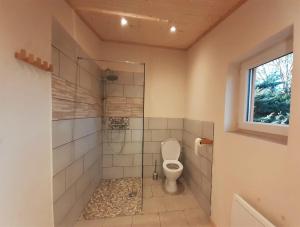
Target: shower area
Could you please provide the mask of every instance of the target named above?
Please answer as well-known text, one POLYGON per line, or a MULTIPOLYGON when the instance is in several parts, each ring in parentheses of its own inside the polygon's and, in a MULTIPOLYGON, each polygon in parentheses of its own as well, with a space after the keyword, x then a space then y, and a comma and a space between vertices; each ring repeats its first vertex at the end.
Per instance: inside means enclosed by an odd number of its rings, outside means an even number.
POLYGON ((52 37, 52 59, 54 70, 52 77, 52 134, 53 156, 53 205, 55 226, 71 226, 78 220, 82 219, 87 220, 137 214, 142 211, 143 197, 143 148, 145 64, 123 61, 109 61, 101 59, 92 59, 81 48, 64 30, 58 23, 54 22, 52 37))
MULTIPOLYGON (((87 205, 84 209, 81 217, 86 220, 127 215, 132 215, 140 213, 142 208, 143 144, 143 127, 144 93, 144 64, 129 62, 115 62, 103 60, 95 60, 102 69, 101 71, 102 93, 102 162, 102 179, 87 205)), ((79 58, 80 61, 89 61, 92 59, 83 58, 79 58)))

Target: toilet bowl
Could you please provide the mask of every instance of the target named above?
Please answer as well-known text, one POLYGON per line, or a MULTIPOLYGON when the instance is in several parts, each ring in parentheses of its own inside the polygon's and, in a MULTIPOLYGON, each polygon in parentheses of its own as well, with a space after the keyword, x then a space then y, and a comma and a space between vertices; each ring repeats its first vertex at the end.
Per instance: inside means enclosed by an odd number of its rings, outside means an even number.
POLYGON ((177 160, 179 159, 181 150, 179 142, 175 139, 174 138, 170 138, 166 140, 164 140, 161 144, 161 149, 163 161, 163 171, 166 178, 164 187, 167 192, 171 193, 175 193, 177 190, 177 179, 181 176, 183 169, 183 165, 177 160))

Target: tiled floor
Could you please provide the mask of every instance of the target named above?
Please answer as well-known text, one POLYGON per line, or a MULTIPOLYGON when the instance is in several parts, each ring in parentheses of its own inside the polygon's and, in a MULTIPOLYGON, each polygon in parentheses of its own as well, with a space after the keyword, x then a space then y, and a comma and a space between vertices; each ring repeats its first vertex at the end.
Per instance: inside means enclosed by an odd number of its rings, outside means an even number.
POLYGON ((113 218, 106 218, 95 220, 78 221, 75 227, 213 227, 208 218, 197 202, 192 193, 185 187, 184 191, 175 195, 169 195, 163 190, 161 181, 154 181, 151 179, 144 179, 144 199, 143 214, 130 216, 121 216, 113 218))

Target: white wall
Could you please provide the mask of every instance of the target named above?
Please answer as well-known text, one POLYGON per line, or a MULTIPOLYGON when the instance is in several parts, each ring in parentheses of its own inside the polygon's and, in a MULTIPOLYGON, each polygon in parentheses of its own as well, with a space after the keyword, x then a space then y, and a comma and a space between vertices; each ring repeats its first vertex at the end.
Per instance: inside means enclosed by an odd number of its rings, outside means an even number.
POLYGON ((50 57, 50 31, 51 19, 50 14, 43 10, 49 7, 48 2, 44 1, 19 1, 1 0, 0 5, 0 122, 0 177, 1 181, 0 190, 0 226, 51 226, 53 222, 51 190, 52 186, 51 179, 51 105, 50 74, 20 62, 14 58, 14 52, 20 48, 24 48, 40 57, 49 61, 50 57))
POLYGON ((53 226, 52 202, 51 117, 51 85, 50 74, 16 60, 13 55, 16 50, 23 48, 50 62, 51 56, 51 27, 52 19, 57 20, 83 48, 88 54, 96 58, 102 58, 114 60, 129 60, 146 62, 146 117, 183 117, 184 107, 185 52, 120 44, 106 43, 99 41, 98 37, 89 30, 64 1, 60 0, 24 0, 20 1, 12 0, 1 0, 0 5, 0 105, 0 177, 1 181, 0 192, 0 226, 53 226))
POLYGON ((300 183, 299 179, 300 171, 299 135, 300 129, 300 76, 300 60, 298 56, 300 52, 300 25, 300 2, 295 0, 249 0, 239 9, 188 51, 188 75, 186 83, 185 117, 194 119, 215 121, 214 163, 213 172, 212 217, 217 226, 224 227, 229 226, 231 204, 233 192, 239 193, 252 204, 276 225, 296 227, 300 226, 299 212, 300 208, 300 183), (224 130, 225 91, 227 79, 230 78, 231 65, 240 60, 255 47, 275 34, 291 25, 294 25, 294 58, 293 85, 291 119, 288 145, 286 146, 240 135, 226 132, 224 130))

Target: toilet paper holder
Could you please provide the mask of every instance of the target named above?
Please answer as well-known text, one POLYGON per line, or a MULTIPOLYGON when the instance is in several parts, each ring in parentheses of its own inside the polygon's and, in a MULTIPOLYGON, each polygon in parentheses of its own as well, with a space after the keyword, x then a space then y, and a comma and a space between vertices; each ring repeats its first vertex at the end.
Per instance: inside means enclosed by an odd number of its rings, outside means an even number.
POLYGON ((205 138, 201 138, 200 144, 210 145, 213 144, 213 140, 212 140, 205 138))

